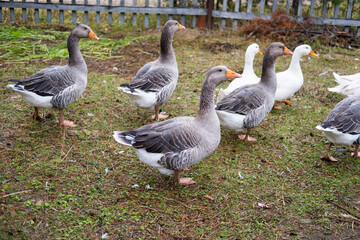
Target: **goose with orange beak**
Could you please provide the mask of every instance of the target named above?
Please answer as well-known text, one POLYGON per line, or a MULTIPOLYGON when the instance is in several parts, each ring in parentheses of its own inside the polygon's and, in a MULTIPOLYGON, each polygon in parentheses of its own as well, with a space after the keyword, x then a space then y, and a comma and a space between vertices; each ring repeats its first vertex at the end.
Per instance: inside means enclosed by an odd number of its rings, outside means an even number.
POLYGON ((80 51, 79 42, 81 38, 90 38, 100 40, 91 29, 89 26, 77 22, 75 27, 71 32, 68 38, 67 43, 69 54, 69 60, 67 65, 63 66, 52 66, 41 70, 33 75, 23 79, 14 79, 8 80, 16 83, 7 85, 7 87, 12 89, 16 92, 20 94, 26 103, 34 107, 35 111, 32 117, 37 120, 41 120, 42 119, 39 113, 39 108, 58 108, 60 113, 59 122, 60 126, 75 127, 77 126, 72 121, 64 120, 63 112, 65 107, 77 100, 81 96, 87 85, 87 76, 88 70, 84 59, 80 51))
POLYGON ((292 54, 292 52, 281 43, 272 43, 267 49, 264 55, 262 69, 262 73, 260 82, 255 84, 247 85, 237 88, 219 102, 217 103, 216 112, 220 120, 220 124, 224 127, 240 132, 241 131, 246 131, 246 135, 238 135, 239 139, 245 141, 256 142, 255 138, 249 136, 250 130, 258 125, 266 117, 273 107, 275 100, 275 93, 277 85, 275 70, 275 60, 280 56, 287 54, 292 54))

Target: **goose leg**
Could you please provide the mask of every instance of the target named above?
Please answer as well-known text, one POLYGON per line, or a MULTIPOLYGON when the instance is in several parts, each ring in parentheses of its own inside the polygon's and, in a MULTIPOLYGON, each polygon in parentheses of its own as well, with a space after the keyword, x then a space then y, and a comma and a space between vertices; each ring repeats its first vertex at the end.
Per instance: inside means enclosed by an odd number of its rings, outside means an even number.
POLYGON ((244 135, 238 135, 238 138, 242 141, 252 142, 256 142, 257 141, 256 138, 254 138, 250 136, 249 136, 251 129, 249 128, 246 129, 246 134, 244 135))
POLYGON ((72 127, 73 127, 73 128, 77 126, 78 125, 74 124, 74 122, 66 120, 64 120, 64 118, 63 113, 64 109, 60 109, 59 112, 60 116, 59 117, 59 125, 63 126, 72 127))
POLYGON ((164 115, 160 113, 159 114, 160 108, 159 110, 160 106, 155 106, 155 115, 152 116, 152 119, 158 121, 160 119, 165 119, 169 117, 169 115, 164 115))
POLYGON ((179 173, 181 172, 179 171, 175 171, 174 175, 175 179, 175 183, 181 185, 189 185, 197 183, 191 179, 193 178, 180 178, 179 173))
POLYGON ((332 161, 333 162, 337 162, 337 161, 334 157, 330 156, 330 153, 329 155, 332 145, 333 147, 333 143, 330 142, 327 150, 326 153, 321 159, 326 160, 332 161))
POLYGON ((278 102, 283 103, 286 105, 292 106, 292 105, 291 101, 284 99, 278 102))
POLYGON ((34 107, 35 110, 32 116, 33 119, 39 121, 43 120, 42 119, 42 118, 39 113, 38 107, 34 107))
POLYGON ((360 158, 359 153, 359 144, 355 144, 355 149, 353 154, 352 152, 352 156, 356 158, 360 158))

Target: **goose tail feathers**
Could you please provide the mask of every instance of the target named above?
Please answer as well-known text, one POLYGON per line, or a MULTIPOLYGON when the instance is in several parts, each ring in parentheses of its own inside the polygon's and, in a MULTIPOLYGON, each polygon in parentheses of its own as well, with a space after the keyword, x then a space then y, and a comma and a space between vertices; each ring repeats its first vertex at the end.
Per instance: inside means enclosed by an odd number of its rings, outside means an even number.
POLYGON ((115 140, 119 143, 123 145, 130 146, 135 142, 135 136, 128 132, 118 131, 114 131, 113 136, 115 140))

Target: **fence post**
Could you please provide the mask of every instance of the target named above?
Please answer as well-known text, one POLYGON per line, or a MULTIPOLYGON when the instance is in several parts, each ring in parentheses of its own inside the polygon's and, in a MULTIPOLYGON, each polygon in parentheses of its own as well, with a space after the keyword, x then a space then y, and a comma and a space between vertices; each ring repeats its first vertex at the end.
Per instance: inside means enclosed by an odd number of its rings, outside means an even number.
POLYGON ((272 14, 273 13, 275 12, 277 8, 277 4, 278 0, 273 0, 272 14))
POLYGON ((302 0, 299 0, 298 4, 297 17, 299 21, 302 17, 301 15, 302 13, 302 7, 303 5, 302 0))
MULTIPOLYGON (((145 13, 144 20, 144 27, 147 28, 149 27, 149 14, 147 13, 145 13)), ((149 6, 149 0, 145 0, 145 8, 148 8, 149 6)))
MULTIPOLYGON (((34 9, 35 21, 37 24, 39 21, 39 9, 34 9)), ((35 3, 38 3, 38 0, 34 0, 35 3)))
MULTIPOLYGON (((75 24, 77 21, 76 11, 73 10, 72 13, 72 24, 75 24)), ((73 0, 71 1, 72 5, 76 5, 76 0, 73 0)))
MULTIPOLYGON (((192 27, 195 28, 197 23, 197 17, 198 16, 194 15, 192 21, 192 27)), ((198 2, 199 1, 195 0, 193 2, 193 7, 196 8, 198 7, 198 2)))
MULTIPOLYGON (((100 13, 98 10, 96 13, 96 24, 100 24, 100 13)), ((96 0, 96 5, 100 5, 100 0, 96 0)))
MULTIPOLYGON (((221 29, 224 29, 226 25, 226 19, 224 18, 222 18, 221 23, 221 29)), ((223 0, 223 9, 221 10, 226 11, 227 9, 227 2, 228 4, 227 0, 223 0)))
POLYGON ((251 13, 252 7, 253 0, 252 2, 252 0, 248 0, 247 3, 247 13, 251 13))
POLYGON ((328 1, 327 0, 323 0, 322 16, 322 18, 326 18, 327 10, 327 3, 328 1))
MULTIPOLYGON (((84 11, 84 24, 89 25, 88 11, 84 11)), ((88 5, 88 0, 84 0, 84 5, 88 5)))
MULTIPOLYGON (((353 0, 348 0, 348 6, 346 15, 346 19, 351 19, 352 15, 353 5, 353 0)), ((349 32, 350 29, 347 25, 344 29, 344 31, 349 32)))
MULTIPOLYGON (((132 18, 132 24, 133 26, 137 26, 137 14, 135 13, 133 13, 132 18)), ((133 5, 134 7, 137 6, 137 0, 133 0, 133 5)))
MULTIPOLYGON (((14 8, 10 8, 10 21, 14 22, 15 20, 15 15, 14 8)), ((14 0, 10 0, 10 2, 14 2, 14 0)))
MULTIPOLYGON (((22 19, 23 21, 27 21, 27 15, 26 8, 22 8, 22 19)), ((25 3, 26 1, 27 0, 23 0, 21 1, 25 3)))
MULTIPOLYGON (((51 23, 52 21, 52 13, 51 9, 48 9, 47 12, 47 23, 51 23)), ((46 2, 51 4, 51 0, 47 0, 46 2)))
MULTIPOLYGON (((60 24, 64 24, 64 10, 60 10, 59 13, 59 22, 60 24)), ((62 4, 63 4, 63 0, 59 0, 59 3, 62 4)))
MULTIPOLYGON (((162 24, 160 22, 161 18, 160 14, 157 14, 157 17, 156 28, 160 28, 160 24, 162 24)), ((161 7, 161 0, 158 0, 157 3, 157 7, 161 7)))
POLYGON ((208 11, 207 12, 207 29, 211 30, 212 28, 212 12, 214 8, 214 0, 207 0, 208 11))
MULTIPOLYGON (((240 5, 240 1, 242 0, 236 0, 235 5, 234 13, 235 12, 239 12, 240 5)), ((233 28, 237 29, 238 25, 238 20, 236 19, 234 20, 233 21, 233 28)))
MULTIPOLYGON (((112 25, 113 21, 112 12, 109 11, 108 14, 108 21, 109 25, 112 25)), ((112 0, 108 0, 108 4, 110 7, 111 9, 112 4, 112 0)))
MULTIPOLYGON (((182 14, 180 18, 180 22, 184 27, 185 25, 185 16, 183 15, 182 14)), ((185 8, 186 6, 186 0, 181 0, 181 8, 185 8)), ((227 0, 223 0, 225 1, 227 0)))
POLYGON ((3 14, 2 7, 0 7, 0 23, 3 23, 3 14))
POLYGON ((265 0, 261 0, 260 3, 260 15, 263 15, 264 14, 265 4, 265 0))
POLYGON ((312 0, 311 2, 310 13, 310 17, 313 17, 314 16, 314 12, 316 0, 312 0))
MULTIPOLYGON (((174 6, 174 0, 169 0, 169 8, 173 8, 174 6)), ((173 15, 171 13, 170 15, 169 13, 168 20, 172 20, 173 19, 173 15)))
MULTIPOLYGON (((125 14, 126 13, 122 12, 120 14, 120 23, 121 25, 125 24, 125 14)), ((125 0, 120 0, 120 6, 123 7, 125 6, 125 0)))

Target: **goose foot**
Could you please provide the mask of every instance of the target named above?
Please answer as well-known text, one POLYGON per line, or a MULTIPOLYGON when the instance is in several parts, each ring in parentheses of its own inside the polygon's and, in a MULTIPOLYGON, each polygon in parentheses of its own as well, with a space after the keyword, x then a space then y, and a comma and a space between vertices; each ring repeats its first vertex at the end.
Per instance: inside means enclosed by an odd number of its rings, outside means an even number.
POLYGON ((189 185, 197 183, 191 179, 193 178, 184 177, 186 178, 179 178, 177 183, 180 185, 189 185))
POLYGON ((286 104, 284 105, 292 106, 292 105, 291 101, 284 99, 278 102, 282 103, 286 104))
POLYGON ((169 115, 158 114, 157 116, 155 115, 152 116, 153 121, 154 120, 165 119, 169 117, 169 115))
POLYGON ((59 122, 59 125, 67 127, 70 127, 75 128, 77 126, 74 122, 66 120, 61 121, 63 122, 59 122))
POLYGON ((187 168, 185 168, 181 171, 191 171, 187 168))
POLYGON ((278 110, 282 110, 282 107, 280 106, 275 106, 274 104, 273 108, 278 110))
POLYGON ((244 135, 238 135, 238 137, 241 141, 252 142, 256 142, 257 141, 256 138, 250 137, 252 136, 244 135))
POLYGON ((39 113, 38 108, 36 107, 34 107, 35 110, 32 116, 32 119, 39 121, 43 120, 43 119, 39 113))
POLYGON ((351 156, 356 158, 360 158, 359 151, 359 144, 355 144, 355 148, 354 153, 351 154, 351 156))
POLYGON ((337 160, 333 157, 328 154, 327 154, 320 159, 325 160, 333 162, 337 162, 337 160))

